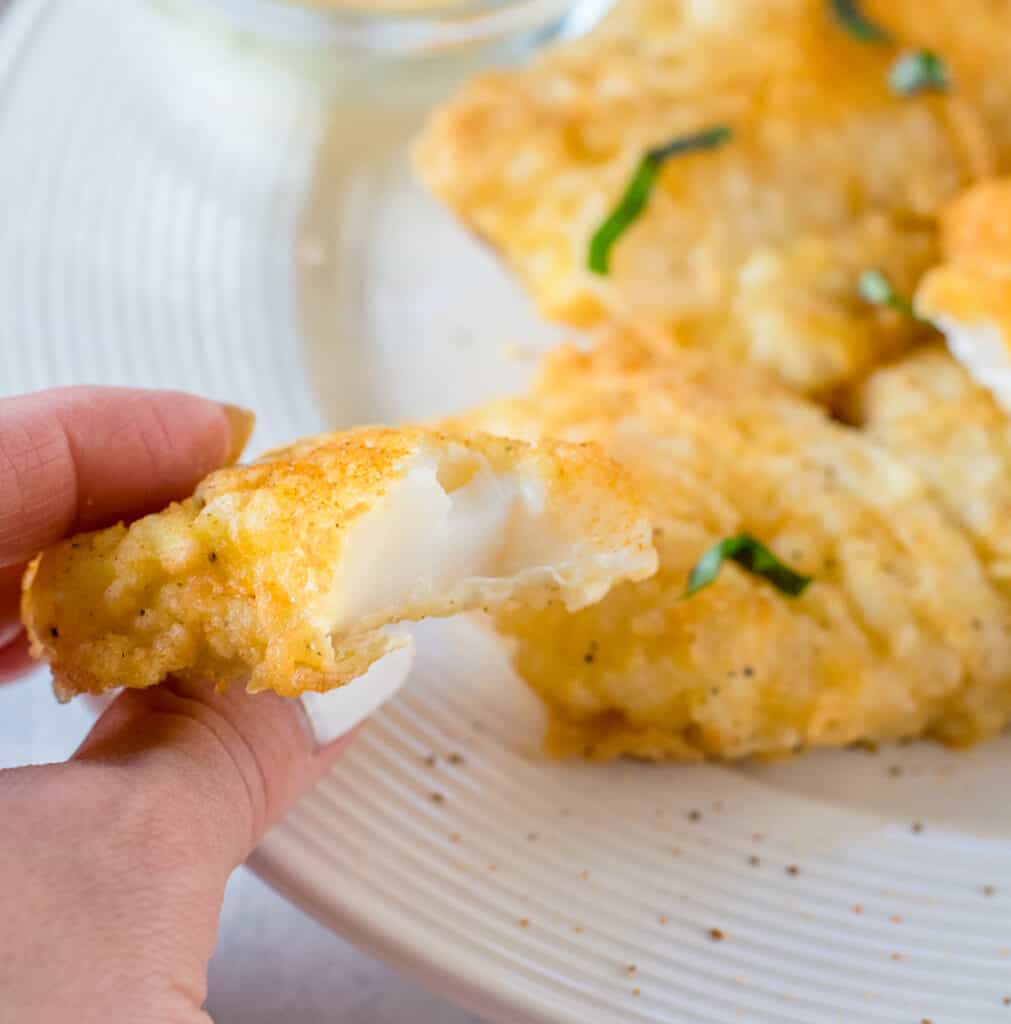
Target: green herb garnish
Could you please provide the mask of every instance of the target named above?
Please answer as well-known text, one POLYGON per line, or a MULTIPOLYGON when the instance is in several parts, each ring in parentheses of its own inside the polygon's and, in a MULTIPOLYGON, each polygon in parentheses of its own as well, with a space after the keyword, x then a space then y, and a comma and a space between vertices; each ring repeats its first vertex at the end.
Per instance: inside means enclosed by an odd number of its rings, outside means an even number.
POLYGON ((870 269, 862 272, 858 282, 858 290, 861 297, 869 303, 891 309, 912 319, 920 319, 916 314, 910 299, 897 292, 884 273, 876 269, 870 269))
POLYGON ((637 218, 645 207, 659 170, 665 161, 675 156, 694 151, 713 149, 725 143, 731 136, 731 130, 725 126, 717 126, 695 134, 679 138, 663 146, 651 149, 642 157, 618 204, 596 231, 590 242, 588 256, 588 268, 597 274, 606 275, 609 271, 610 251, 615 242, 637 218))
POLYGON ((766 580, 783 593, 792 596, 799 596, 812 581, 811 577, 800 574, 781 563, 775 555, 759 541, 746 533, 724 539, 707 550, 692 570, 683 597, 690 597, 715 581, 725 560, 729 558, 749 572, 766 580))
POLYGON ((889 82, 893 91, 901 95, 914 95, 926 91, 945 92, 950 88, 951 80, 947 65, 937 54, 926 50, 918 50, 902 54, 893 64, 889 73, 889 82))
POLYGON ((832 11, 839 23, 857 39, 864 42, 883 43, 890 42, 892 37, 887 31, 865 17, 861 10, 858 0, 831 0, 832 11))

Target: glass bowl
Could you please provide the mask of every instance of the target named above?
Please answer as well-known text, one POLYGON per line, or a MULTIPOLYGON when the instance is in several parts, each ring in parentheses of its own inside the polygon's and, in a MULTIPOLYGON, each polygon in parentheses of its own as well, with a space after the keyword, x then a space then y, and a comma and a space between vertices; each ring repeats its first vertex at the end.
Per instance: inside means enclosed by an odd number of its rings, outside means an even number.
POLYGON ((244 31, 290 45, 390 55, 421 55, 475 47, 504 54, 522 52, 550 39, 581 34, 597 22, 610 6, 613 0, 463 0, 429 4, 421 0, 376 0, 372 3, 347 3, 337 0, 205 0, 244 31))

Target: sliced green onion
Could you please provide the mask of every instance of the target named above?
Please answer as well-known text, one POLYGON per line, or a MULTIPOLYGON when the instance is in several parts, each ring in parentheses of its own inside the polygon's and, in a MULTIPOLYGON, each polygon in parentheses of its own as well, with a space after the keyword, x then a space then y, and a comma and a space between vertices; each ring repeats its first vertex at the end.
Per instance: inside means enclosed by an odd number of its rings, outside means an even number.
POLYGON ((947 65, 937 54, 926 50, 918 50, 902 54, 893 64, 889 73, 889 83, 894 92, 901 95, 914 95, 926 91, 945 92, 950 88, 951 80, 947 65))
POLYGON ((868 19, 861 10, 859 0, 830 0, 832 11, 840 25, 857 39, 864 42, 881 43, 891 42, 891 35, 884 29, 868 19))
POLYGON ((765 546, 750 535, 742 534, 724 539, 707 550, 692 570, 683 597, 690 597, 714 582, 719 574, 725 560, 729 558, 749 572, 762 578, 788 596, 799 596, 812 581, 811 577, 797 573, 785 565, 765 546))
POLYGON ((663 146, 651 149, 641 158, 618 204, 593 235, 589 245, 588 268, 597 274, 606 275, 609 271, 611 247, 642 212, 647 203, 659 169, 670 158, 685 153, 716 148, 731 138, 731 130, 725 126, 718 126, 695 134, 679 138, 663 146))
POLYGON ((920 319, 915 312, 910 299, 897 292, 884 273, 876 269, 869 269, 862 272, 858 281, 858 290, 861 297, 869 303, 891 309, 912 319, 920 319))

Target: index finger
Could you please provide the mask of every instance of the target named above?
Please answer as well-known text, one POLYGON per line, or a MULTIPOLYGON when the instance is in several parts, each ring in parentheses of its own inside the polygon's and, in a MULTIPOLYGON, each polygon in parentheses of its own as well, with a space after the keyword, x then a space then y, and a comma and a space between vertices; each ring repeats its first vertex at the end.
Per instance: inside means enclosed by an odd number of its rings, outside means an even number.
POLYGON ((96 528, 117 520, 134 518, 187 494, 211 470, 238 457, 252 429, 252 415, 240 409, 184 393, 115 388, 83 387, 47 391, 0 401, 0 567, 20 564, 69 532, 96 528))
POLYGON ((209 470, 238 457, 252 429, 253 416, 239 408, 180 393, 111 388, 68 388, 0 401, 0 683, 18 676, 31 664, 19 617, 20 580, 26 559, 73 530, 95 528, 119 519, 130 519, 186 495, 209 470))

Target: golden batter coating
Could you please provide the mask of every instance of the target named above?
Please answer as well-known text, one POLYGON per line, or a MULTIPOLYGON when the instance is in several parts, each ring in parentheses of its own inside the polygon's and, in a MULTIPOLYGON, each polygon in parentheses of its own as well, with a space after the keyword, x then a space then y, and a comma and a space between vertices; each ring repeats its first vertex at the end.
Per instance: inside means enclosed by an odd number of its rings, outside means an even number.
POLYGON ((858 413, 868 434, 927 479, 954 520, 958 522, 973 540, 992 578, 1011 595, 1011 420, 989 392, 977 383, 944 349, 931 347, 875 372, 860 388, 858 413))
POLYGON ((649 526, 625 475, 594 446, 547 443, 531 445, 484 435, 375 428, 315 437, 273 452, 255 464, 218 470, 203 481, 192 497, 140 521, 70 538, 37 556, 24 578, 23 614, 35 655, 51 661, 57 696, 155 684, 170 673, 222 686, 242 677, 251 691, 271 689, 286 696, 348 683, 405 640, 387 625, 477 607, 502 608, 515 601, 542 604, 556 600, 572 609, 599 598, 618 580, 643 578, 656 568, 649 526))
POLYGON ((941 212, 943 263, 927 272, 914 296, 917 312, 933 321, 946 337, 953 355, 964 365, 978 382, 989 389, 1006 409, 1011 410, 1011 178, 997 178, 980 183, 953 199, 941 212))
POLYGON ((687 759, 780 755, 803 748, 926 734, 960 745, 994 733, 1011 716, 1011 612, 964 535, 948 521, 921 477, 852 428, 840 425, 763 374, 710 354, 684 351, 662 358, 640 352, 626 338, 585 355, 569 347, 548 358, 532 398, 494 404, 471 415, 468 424, 509 434, 596 441, 625 468, 647 498, 661 569, 646 581, 621 584, 596 606, 572 614, 557 606, 512 609, 497 616, 500 629, 515 640, 515 665, 551 711, 549 748, 600 758, 622 756, 687 759), (687 600, 682 597, 691 568, 711 544, 745 532, 763 541, 789 567, 814 578, 801 596, 791 597, 733 564, 725 564, 716 582, 687 600))
POLYGON ((474 80, 433 117, 417 149, 417 165, 426 184, 499 252, 524 281, 547 316, 585 327, 616 319, 664 350, 673 343, 718 348, 772 370, 796 389, 823 394, 921 337, 922 325, 863 303, 856 289, 861 270, 879 268, 907 295, 936 256, 935 212, 941 202, 994 167, 987 124, 969 90, 898 96, 889 85, 889 71, 904 43, 932 37, 942 55, 952 19, 982 22, 971 34, 1007 33, 1007 15, 985 0, 967 0, 949 17, 940 1, 861 5, 895 34, 895 44, 862 43, 838 24, 825 0, 622 0, 607 20, 586 37, 551 48, 522 71, 487 74, 474 80), (589 239, 617 202, 646 150, 716 125, 728 125, 733 136, 721 147, 675 156, 662 165, 643 212, 614 243, 609 274, 596 274, 587 267, 589 239))
POLYGON ((861 5, 875 20, 888 27, 903 46, 910 49, 923 48, 939 54, 948 66, 954 86, 982 115, 1000 169, 1011 170, 1011 25, 1011 13, 1005 0, 968 0, 956 3, 946 0, 866 0, 861 5))

